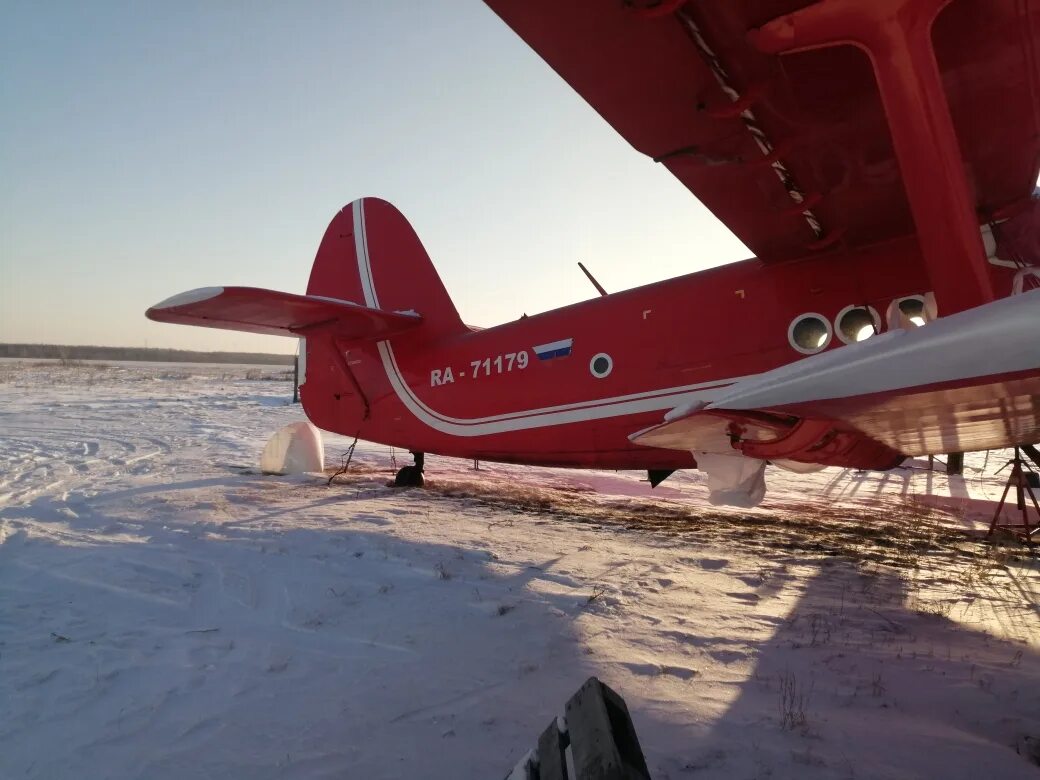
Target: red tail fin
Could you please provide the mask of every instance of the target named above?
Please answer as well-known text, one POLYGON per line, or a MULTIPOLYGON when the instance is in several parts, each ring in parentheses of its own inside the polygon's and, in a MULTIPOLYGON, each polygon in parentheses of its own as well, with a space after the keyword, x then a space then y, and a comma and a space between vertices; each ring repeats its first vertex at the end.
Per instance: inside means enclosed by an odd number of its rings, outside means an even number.
POLYGON ((308 294, 353 301, 361 305, 392 312, 416 312, 422 316, 422 335, 434 341, 466 330, 427 253, 410 224, 392 204, 376 198, 364 198, 344 207, 332 220, 319 247, 307 288, 308 294))

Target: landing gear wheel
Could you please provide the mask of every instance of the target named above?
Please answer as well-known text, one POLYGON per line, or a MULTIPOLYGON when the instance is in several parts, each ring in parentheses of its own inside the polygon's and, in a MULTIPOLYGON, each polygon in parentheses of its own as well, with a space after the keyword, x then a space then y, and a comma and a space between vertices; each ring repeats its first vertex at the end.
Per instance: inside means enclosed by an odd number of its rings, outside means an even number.
POLYGON ((422 487, 424 483, 423 468, 424 470, 424 453, 420 452, 412 452, 414 461, 414 465, 402 467, 396 474, 394 484, 395 487, 422 487))
POLYGON ((394 487, 422 487, 424 484, 424 478, 423 473, 418 467, 414 466, 406 466, 400 469, 395 476, 394 487))

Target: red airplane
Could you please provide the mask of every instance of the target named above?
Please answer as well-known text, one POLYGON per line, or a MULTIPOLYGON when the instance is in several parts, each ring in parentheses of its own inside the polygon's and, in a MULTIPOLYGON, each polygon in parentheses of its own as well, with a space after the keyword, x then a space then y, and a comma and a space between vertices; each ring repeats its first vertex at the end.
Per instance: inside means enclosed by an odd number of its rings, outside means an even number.
POLYGON ((751 506, 763 498, 766 463, 801 471, 832 465, 865 469, 892 469, 909 456, 999 448, 1040 442, 1040 267, 1040 209, 1033 197, 1040 157, 1040 7, 1015 0, 763 0, 759 2, 660 0, 488 0, 488 4, 633 146, 670 170, 756 254, 754 258, 481 329, 465 326, 412 227, 391 204, 372 198, 357 199, 333 217, 318 250, 305 295, 238 287, 208 288, 175 296, 147 310, 151 320, 300 337, 303 410, 322 429, 409 449, 417 462, 398 473, 399 484, 421 483, 424 453, 525 464, 648 470, 654 486, 674 470, 697 467, 707 472, 713 501, 751 506))

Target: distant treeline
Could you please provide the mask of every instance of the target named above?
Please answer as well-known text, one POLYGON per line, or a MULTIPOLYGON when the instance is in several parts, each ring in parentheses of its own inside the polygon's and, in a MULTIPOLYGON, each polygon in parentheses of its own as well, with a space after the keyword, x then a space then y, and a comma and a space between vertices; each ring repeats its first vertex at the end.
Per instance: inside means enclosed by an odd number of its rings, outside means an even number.
POLYGON ((0 358, 22 358, 45 359, 171 362, 258 364, 271 365, 293 365, 293 355, 259 353, 219 352, 200 352, 174 349, 34 344, 12 344, 0 343, 0 358))

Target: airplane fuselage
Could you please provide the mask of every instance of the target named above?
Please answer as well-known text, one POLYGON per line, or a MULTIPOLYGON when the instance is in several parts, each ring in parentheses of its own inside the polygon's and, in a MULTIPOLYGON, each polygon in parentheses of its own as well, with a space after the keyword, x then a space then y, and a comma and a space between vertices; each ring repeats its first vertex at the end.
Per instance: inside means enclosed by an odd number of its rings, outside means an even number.
MULTIPOLYGON (((879 330, 886 330, 885 314, 894 300, 927 294, 927 281, 915 241, 911 237, 846 254, 834 252, 773 266, 752 259, 605 296, 484 329, 470 329, 444 338, 421 329, 376 344, 348 345, 329 338, 307 339, 306 379, 301 392, 307 414, 319 427, 416 451, 507 462, 619 468, 683 468, 693 464, 689 452, 643 447, 629 442, 630 434, 661 422, 666 411, 695 398, 711 399, 732 382, 805 357, 790 341, 790 326, 801 315, 816 313, 836 330, 835 318, 852 307, 870 307, 878 314, 879 330)), ((391 277, 366 264, 366 250, 357 251, 366 305, 378 305, 380 285, 391 277)), ((832 333, 825 349, 843 349, 843 339, 832 333)))

